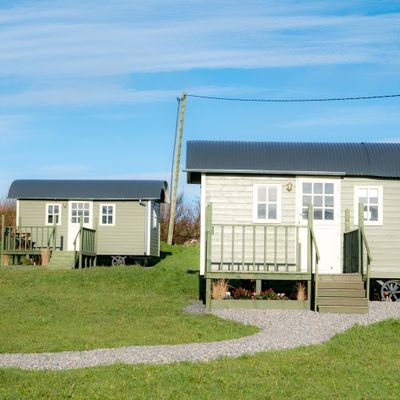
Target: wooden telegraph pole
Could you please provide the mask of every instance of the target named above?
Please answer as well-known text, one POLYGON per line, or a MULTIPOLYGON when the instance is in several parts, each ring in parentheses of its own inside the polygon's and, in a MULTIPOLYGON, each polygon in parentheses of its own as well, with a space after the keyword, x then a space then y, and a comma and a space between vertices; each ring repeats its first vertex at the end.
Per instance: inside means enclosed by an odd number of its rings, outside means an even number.
POLYGON ((179 127, 178 127, 176 144, 174 165, 172 183, 171 193, 170 214, 169 219, 168 238, 167 243, 171 245, 173 241, 174 226, 176 210, 176 204, 177 192, 179 176, 180 156, 182 143, 183 130, 186 96, 186 92, 182 92, 181 105, 179 121, 179 127))

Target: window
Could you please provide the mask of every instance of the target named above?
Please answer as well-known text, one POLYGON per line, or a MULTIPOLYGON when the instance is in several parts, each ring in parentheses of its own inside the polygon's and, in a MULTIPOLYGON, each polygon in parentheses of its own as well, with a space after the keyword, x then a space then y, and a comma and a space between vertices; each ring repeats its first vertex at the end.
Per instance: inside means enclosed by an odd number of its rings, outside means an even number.
POLYGON ((101 204, 100 207, 100 225, 115 225, 115 205, 113 204, 101 204))
POLYGON ((253 220, 256 222, 280 222, 281 212, 280 208, 281 206, 280 201, 281 193, 281 189, 280 185, 274 184, 266 184, 262 185, 254 185, 253 196, 253 220))
POLYGON ((335 208, 334 210, 335 201, 334 197, 335 195, 334 191, 335 191, 334 183, 328 182, 307 181, 302 183, 302 219, 308 219, 308 206, 313 204, 314 216, 314 220, 334 221, 335 217, 335 208))
POLYGON ((354 222, 357 226, 358 222, 358 207, 359 203, 364 203, 364 220, 366 225, 379 225, 383 223, 383 190, 381 186, 365 186, 363 187, 355 187, 354 216, 354 222))
POLYGON ((153 229, 157 229, 158 225, 158 214, 156 208, 153 208, 152 213, 152 227, 153 229))
POLYGON ((90 203, 86 202, 72 202, 71 207, 71 223, 80 223, 81 218, 83 218, 83 223, 85 224, 89 224, 90 222, 90 203))
POLYGON ((59 204, 47 204, 46 207, 46 225, 53 225, 55 224, 60 225, 61 223, 61 205, 59 204))

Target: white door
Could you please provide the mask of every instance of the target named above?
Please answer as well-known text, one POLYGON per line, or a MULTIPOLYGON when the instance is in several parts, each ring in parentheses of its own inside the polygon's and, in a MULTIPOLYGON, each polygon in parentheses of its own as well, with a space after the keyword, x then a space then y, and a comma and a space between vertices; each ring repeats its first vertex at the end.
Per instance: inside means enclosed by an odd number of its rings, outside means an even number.
MULTIPOLYGON (((93 228, 93 203, 91 202, 69 201, 68 230, 68 250, 74 250, 74 242, 77 236, 80 227, 80 223, 81 217, 83 220, 83 226, 89 228, 93 228)), ((79 241, 77 241, 76 249, 79 250, 79 241)))
MULTIPOLYGON (((340 258, 340 179, 299 178, 297 181, 297 209, 298 223, 307 226, 307 214, 309 204, 313 204, 314 216, 314 231, 320 256, 319 266, 318 269, 319 273, 341 273, 340 258)), ((302 269, 306 270, 307 262, 307 229, 301 229, 300 239, 301 247, 301 261, 302 269)))

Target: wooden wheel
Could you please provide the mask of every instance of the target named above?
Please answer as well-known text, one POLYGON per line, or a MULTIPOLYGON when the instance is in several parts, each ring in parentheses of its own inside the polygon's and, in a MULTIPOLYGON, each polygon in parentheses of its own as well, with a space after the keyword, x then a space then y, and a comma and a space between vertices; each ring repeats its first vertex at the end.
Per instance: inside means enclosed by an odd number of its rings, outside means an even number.
POLYGON ((387 281, 382 284, 381 293, 381 299, 384 301, 400 301, 400 281, 392 280, 388 281, 387 281))
POLYGON ((112 256, 112 264, 113 266, 120 265, 125 265, 125 261, 126 257, 124 256, 112 256))

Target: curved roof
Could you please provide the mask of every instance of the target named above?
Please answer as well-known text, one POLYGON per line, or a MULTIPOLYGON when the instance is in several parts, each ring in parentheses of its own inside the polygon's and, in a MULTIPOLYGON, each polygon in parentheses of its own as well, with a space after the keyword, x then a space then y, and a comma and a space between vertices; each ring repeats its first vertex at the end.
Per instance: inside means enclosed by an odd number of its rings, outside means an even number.
POLYGON ((17 180, 12 183, 8 194, 8 198, 23 199, 64 199, 84 200, 88 199, 93 200, 99 199, 110 200, 151 200, 168 201, 168 185, 166 181, 146 180, 17 180))
POLYGON ((197 182, 200 172, 221 173, 235 173, 309 175, 340 175, 392 178, 400 178, 400 143, 323 143, 293 142, 246 142, 224 141, 189 141, 187 145, 186 170, 189 182, 197 182))

